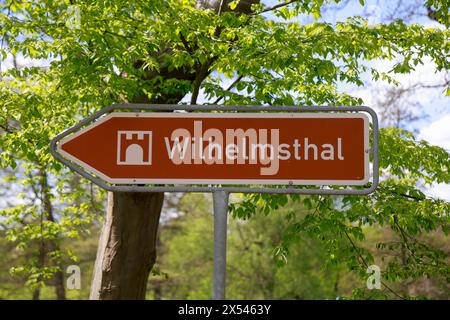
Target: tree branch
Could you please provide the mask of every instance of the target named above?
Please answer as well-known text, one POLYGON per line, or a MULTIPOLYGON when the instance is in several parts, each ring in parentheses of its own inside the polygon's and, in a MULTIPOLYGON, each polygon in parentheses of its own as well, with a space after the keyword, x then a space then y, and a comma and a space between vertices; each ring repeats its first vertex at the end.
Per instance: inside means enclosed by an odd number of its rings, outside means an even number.
POLYGON ((0 124, 0 130, 1 128, 4 132, 9 133, 13 133, 13 131, 7 126, 0 124))
POLYGON ((218 10, 217 15, 220 16, 221 14, 225 9, 227 4, 227 0, 221 0, 218 10))
MULTIPOLYGON (((243 77, 243 75, 241 75, 224 91, 229 91, 234 88, 234 87, 243 77)), ((223 95, 219 97, 211 104, 216 104, 221 101, 224 97, 224 95, 223 95)))
MULTIPOLYGON (((352 246, 355 249, 356 253, 364 266, 367 268, 369 267, 368 263, 367 262, 361 254, 360 254, 358 249, 359 249, 353 241, 346 230, 344 230, 344 233, 352 246)), ((383 286, 389 291, 397 297, 403 300, 407 300, 407 299, 399 294, 387 285, 384 281, 380 281, 383 286)))
POLYGON ((203 81, 206 77, 208 73, 210 67, 217 58, 218 57, 214 57, 197 68, 195 78, 193 82, 193 87, 190 105, 195 105, 197 102, 198 97, 201 85, 203 81))
MULTIPOLYGON (((411 248, 410 248, 408 240, 408 236, 404 229, 402 228, 398 222, 398 219, 394 220, 394 223, 399 230, 400 231, 400 235, 403 241, 404 245, 411 255, 412 257, 417 258, 417 257, 411 248)), ((413 260, 414 262, 415 265, 415 260, 413 260)))
POLYGON ((264 13, 265 13, 279 9, 279 8, 287 6, 295 2, 298 2, 298 0, 293 0, 289 1, 275 5, 271 7, 269 7, 259 12, 255 12, 250 14, 251 15, 258 15, 264 13))

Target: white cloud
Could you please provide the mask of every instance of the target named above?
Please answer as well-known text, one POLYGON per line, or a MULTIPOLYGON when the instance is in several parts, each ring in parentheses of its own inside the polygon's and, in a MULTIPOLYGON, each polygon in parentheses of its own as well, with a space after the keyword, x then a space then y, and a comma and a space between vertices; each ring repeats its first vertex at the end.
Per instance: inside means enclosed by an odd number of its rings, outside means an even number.
POLYGON ((420 133, 419 138, 426 140, 432 144, 439 146, 447 150, 450 150, 450 112, 436 121, 433 122, 429 125, 423 128, 420 133))
MULTIPOLYGON (((420 107, 419 114, 427 116, 422 118, 417 122, 410 127, 406 127, 410 130, 415 129, 420 129, 425 125, 440 118, 449 111, 449 107, 450 97, 444 96, 444 87, 432 87, 436 85, 445 83, 446 79, 446 72, 442 71, 438 72, 433 61, 428 57, 423 58, 423 65, 419 64, 410 74, 392 74, 390 75, 400 83, 399 88, 412 88, 412 90, 406 93, 404 98, 406 102, 417 103, 420 107)), ((357 87, 345 84, 340 86, 340 91, 346 92, 352 95, 363 99, 364 104, 375 109, 375 111, 380 111, 377 105, 377 100, 383 100, 382 96, 391 85, 384 81, 376 81, 372 80, 370 75, 367 71, 363 76, 365 83, 364 87, 357 87)), ((368 63, 368 66, 375 68, 379 71, 386 72, 392 69, 396 61, 383 60, 379 59, 368 63)))
MULTIPOLYGON (((439 146, 449 151, 450 151, 450 113, 447 114, 429 125, 423 128, 419 134, 419 138, 427 141, 434 145, 439 146)), ((450 185, 441 183, 442 184, 435 184, 429 188, 424 191, 429 196, 442 199, 450 202, 450 185)))
MULTIPOLYGON (((443 95, 443 88, 432 88, 430 89, 419 89, 413 92, 409 99, 412 101, 419 102, 423 107, 425 113, 430 117, 417 123, 420 131, 418 137, 427 141, 433 145, 439 146, 450 152, 450 113, 449 102, 450 98, 443 95)), ((415 71, 410 74, 394 76, 404 88, 419 83, 426 85, 431 85, 444 82, 445 76, 445 72, 437 72, 434 63, 428 58, 426 58, 423 65, 418 65, 415 71)), ((366 105, 373 107, 377 110, 376 103, 377 95, 383 92, 382 88, 388 85, 382 82, 375 82, 367 78, 368 85, 363 88, 354 88, 350 93, 355 96, 362 98, 366 105)), ((428 196, 445 200, 450 202, 450 185, 446 184, 435 184, 423 190, 428 196)), ((371 65, 381 71, 387 71, 391 69, 395 62, 384 60, 373 61, 371 65)))
MULTIPOLYGON (((16 62, 18 67, 48 67, 53 59, 32 59, 28 57, 24 57, 21 53, 16 56, 16 62)), ((14 60, 12 55, 8 53, 5 60, 0 61, 0 70, 5 71, 9 69, 14 68, 14 60)))
POLYGON ((429 188, 425 190, 425 194, 433 198, 438 198, 443 200, 450 201, 450 185, 441 183, 442 184, 436 184, 429 188))
POLYGON ((434 20, 429 19, 422 23, 422 24, 424 28, 429 29, 427 28, 432 28, 436 29, 445 30, 446 28, 444 25, 434 20))

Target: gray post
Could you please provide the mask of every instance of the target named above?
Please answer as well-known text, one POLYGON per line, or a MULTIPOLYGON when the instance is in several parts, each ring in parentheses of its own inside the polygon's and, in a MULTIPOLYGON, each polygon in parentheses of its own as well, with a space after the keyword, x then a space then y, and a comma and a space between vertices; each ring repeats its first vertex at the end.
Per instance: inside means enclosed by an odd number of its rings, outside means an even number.
POLYGON ((224 300, 225 298, 226 261, 226 252, 227 230, 227 224, 228 202, 229 194, 225 191, 215 191, 213 194, 214 222, 214 259, 213 282, 213 300, 224 300))

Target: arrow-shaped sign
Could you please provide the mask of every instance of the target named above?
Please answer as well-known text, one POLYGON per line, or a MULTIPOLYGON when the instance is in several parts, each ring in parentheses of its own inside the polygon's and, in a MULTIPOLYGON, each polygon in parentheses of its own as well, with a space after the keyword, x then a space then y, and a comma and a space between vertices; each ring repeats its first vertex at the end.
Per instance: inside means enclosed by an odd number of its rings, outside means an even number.
POLYGON ((369 137, 368 118, 362 113, 167 113, 118 112, 108 114, 85 128, 60 140, 58 150, 61 155, 108 182, 116 184, 257 184, 330 185, 363 185, 369 181, 369 137))

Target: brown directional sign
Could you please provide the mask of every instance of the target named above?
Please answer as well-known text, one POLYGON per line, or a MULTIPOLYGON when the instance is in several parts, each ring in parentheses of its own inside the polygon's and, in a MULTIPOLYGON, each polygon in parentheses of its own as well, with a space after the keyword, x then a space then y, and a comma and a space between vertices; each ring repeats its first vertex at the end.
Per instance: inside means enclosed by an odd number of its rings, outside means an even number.
POLYGON ((323 185, 362 185, 369 181, 369 122, 364 113, 167 113, 115 112, 100 118, 96 122, 72 135, 64 137, 58 144, 60 154, 109 183, 120 184, 264 184, 323 185))

